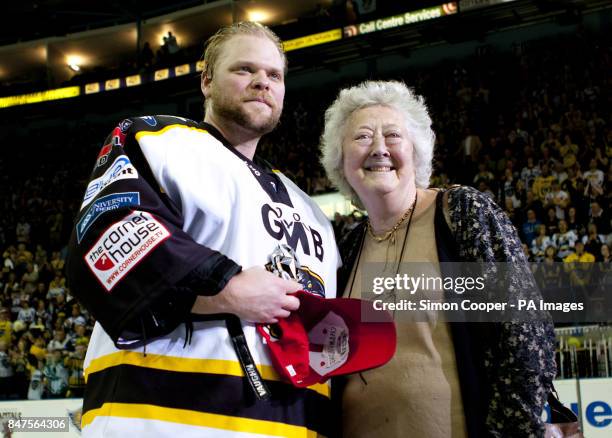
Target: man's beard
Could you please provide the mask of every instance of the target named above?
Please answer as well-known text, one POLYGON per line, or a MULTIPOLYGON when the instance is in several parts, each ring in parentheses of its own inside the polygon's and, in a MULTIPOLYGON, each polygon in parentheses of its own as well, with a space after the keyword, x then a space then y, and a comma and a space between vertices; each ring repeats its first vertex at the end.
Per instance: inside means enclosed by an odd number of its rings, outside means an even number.
POLYGON ((211 109, 217 116, 231 121, 260 136, 271 132, 277 125, 279 121, 281 111, 275 112, 275 108, 271 108, 270 116, 262 120, 257 120, 252 115, 251 116, 241 104, 243 102, 233 102, 222 93, 218 93, 221 95, 211 95, 211 109))

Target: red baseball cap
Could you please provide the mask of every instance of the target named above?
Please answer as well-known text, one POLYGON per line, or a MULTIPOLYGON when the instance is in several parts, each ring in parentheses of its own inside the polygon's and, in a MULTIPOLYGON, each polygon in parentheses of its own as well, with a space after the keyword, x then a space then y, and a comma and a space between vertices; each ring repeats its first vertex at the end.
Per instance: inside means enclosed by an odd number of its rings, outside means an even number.
POLYGON ((270 349, 273 365, 280 375, 297 387, 304 387, 323 382, 334 376, 349 374, 374 368, 385 364, 393 357, 396 347, 396 332, 392 316, 387 312, 376 312, 376 322, 362 322, 362 304, 368 307, 365 300, 346 298, 326 299, 305 291, 299 291, 294 294, 300 301, 300 307, 287 318, 281 319, 277 324, 257 324, 257 329, 270 349))

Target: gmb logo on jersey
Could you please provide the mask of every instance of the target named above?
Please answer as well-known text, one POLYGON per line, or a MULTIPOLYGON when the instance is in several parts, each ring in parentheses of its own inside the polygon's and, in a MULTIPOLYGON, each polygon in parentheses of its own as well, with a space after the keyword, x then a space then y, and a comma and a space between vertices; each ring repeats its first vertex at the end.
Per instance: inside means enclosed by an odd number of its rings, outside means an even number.
POLYGON ((270 236, 279 241, 285 239, 286 243, 296 252, 299 244, 304 254, 309 255, 313 252, 315 257, 322 262, 324 255, 323 241, 321 235, 318 231, 302 222, 300 215, 296 212, 286 213, 279 207, 273 207, 265 203, 261 210, 261 214, 264 227, 270 236))
POLYGON ((88 185, 85 194, 83 202, 80 208, 81 211, 86 206, 108 185, 118 180, 127 179, 134 179, 138 178, 138 173, 131 163, 127 156, 121 154, 108 168, 103 175, 91 181, 88 185))

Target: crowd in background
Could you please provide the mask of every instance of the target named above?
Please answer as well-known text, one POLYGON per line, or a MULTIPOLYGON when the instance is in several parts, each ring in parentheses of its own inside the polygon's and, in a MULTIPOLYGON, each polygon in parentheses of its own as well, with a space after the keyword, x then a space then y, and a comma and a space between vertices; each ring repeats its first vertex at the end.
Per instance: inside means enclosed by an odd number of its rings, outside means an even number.
MULTIPOLYGON (((609 262, 612 237, 610 201, 612 180, 612 122, 609 110, 612 60, 608 35, 594 36, 582 31, 551 41, 541 40, 517 44, 512 52, 498 52, 487 46, 465 61, 445 61, 433 67, 414 69, 396 75, 427 98, 437 135, 435 168, 432 181, 433 187, 446 187, 454 183, 472 185, 494 199, 504 209, 520 233, 529 260, 546 262, 609 262)), ((0 203, 3 212, 0 222, 0 251, 2 258, 0 284, 0 398, 30 399, 81 396, 84 386, 82 363, 94 321, 72 297, 65 280, 65 253, 73 222, 103 133, 113 127, 77 123, 69 134, 52 127, 28 132, 27 144, 19 144, 12 154, 0 158, 0 203)), ((318 139, 322 130, 323 112, 338 90, 338 84, 326 90, 290 92, 279 128, 264 139, 258 154, 286 173, 312 196, 332 189, 318 162, 318 139)), ((334 226, 339 236, 363 217, 360 212, 346 216, 335 215, 334 226)), ((9 145, 23 141, 16 131, 6 133, 9 145)))

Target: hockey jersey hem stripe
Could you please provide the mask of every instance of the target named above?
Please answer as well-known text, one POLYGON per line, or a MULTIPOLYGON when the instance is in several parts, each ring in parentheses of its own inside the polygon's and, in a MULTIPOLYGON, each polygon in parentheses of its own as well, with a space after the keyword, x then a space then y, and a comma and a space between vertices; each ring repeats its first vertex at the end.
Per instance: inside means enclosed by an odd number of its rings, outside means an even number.
MULTIPOLYGON (((102 371, 115 366, 130 365, 162 370, 168 371, 201 373, 225 375, 244 377, 244 373, 238 361, 215 359, 206 359, 184 358, 147 353, 146 357, 141 352, 121 351, 93 359, 84 370, 84 376, 87 383, 90 374, 102 371)), ((263 379, 274 381, 281 381, 280 377, 272 366, 258 364, 257 367, 263 379)), ((330 398, 330 388, 327 383, 311 385, 308 388, 326 397, 330 398)))
POLYGON ((316 438, 317 433, 304 427, 270 421, 228 416, 181 409, 169 408, 144 404, 116 403, 105 403, 102 407, 90 411, 82 415, 81 425, 83 429, 93 422, 97 416, 107 416, 148 420, 165 421, 195 426, 200 426, 234 431, 293 438, 316 438))

